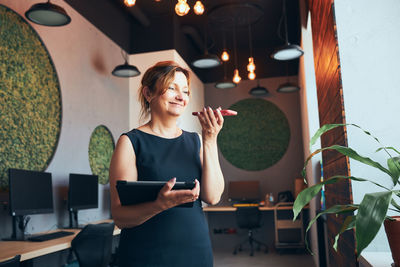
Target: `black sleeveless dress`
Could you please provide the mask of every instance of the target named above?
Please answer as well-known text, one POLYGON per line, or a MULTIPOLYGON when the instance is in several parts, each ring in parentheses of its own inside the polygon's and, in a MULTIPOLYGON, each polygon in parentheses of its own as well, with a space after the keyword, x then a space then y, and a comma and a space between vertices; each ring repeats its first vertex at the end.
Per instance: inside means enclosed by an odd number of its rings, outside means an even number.
MULTIPOLYGON (((192 208, 182 207, 175 207, 158 214, 142 224, 132 228, 122 229, 118 251, 119 267, 168 267, 208 267, 213 266, 213 259, 208 227, 201 205, 201 201, 197 199, 192 208)), ((179 137, 171 139, 163 138, 135 129, 125 134, 130 138, 136 154, 136 165, 138 173, 138 180, 167 181, 174 177, 179 181, 192 181, 197 178, 201 183, 202 168, 199 155, 200 147, 200 141, 197 133, 191 133, 183 131, 179 137)))

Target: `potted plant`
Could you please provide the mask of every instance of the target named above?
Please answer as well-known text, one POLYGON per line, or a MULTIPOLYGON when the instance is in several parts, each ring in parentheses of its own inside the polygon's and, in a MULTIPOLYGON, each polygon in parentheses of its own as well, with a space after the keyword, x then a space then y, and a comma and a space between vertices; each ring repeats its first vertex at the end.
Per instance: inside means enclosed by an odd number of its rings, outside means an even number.
POLYGON ((351 148, 338 145, 334 145, 316 150, 306 159, 302 174, 306 183, 305 169, 311 158, 317 154, 325 150, 335 150, 340 153, 364 164, 378 169, 390 177, 392 184, 390 187, 384 186, 381 182, 369 179, 351 176, 346 176, 336 175, 303 190, 297 197, 294 203, 293 210, 295 220, 301 211, 320 191, 324 185, 336 183, 344 179, 349 179, 361 182, 368 182, 376 185, 381 189, 377 192, 365 193, 361 203, 357 204, 350 203, 341 205, 334 205, 317 214, 310 222, 307 228, 306 233, 317 218, 324 214, 340 214, 344 215, 344 220, 341 228, 335 239, 333 247, 337 251, 337 242, 340 235, 344 232, 351 229, 355 229, 357 257, 368 246, 375 237, 384 222, 393 258, 397 267, 400 266, 400 240, 394 240, 395 236, 391 236, 391 231, 397 232, 397 238, 400 238, 400 216, 388 216, 388 211, 391 210, 400 215, 400 205, 396 202, 395 198, 400 196, 400 190, 393 190, 399 181, 400 171, 400 152, 393 147, 386 147, 382 146, 378 139, 360 127, 354 124, 326 124, 317 131, 310 141, 310 148, 314 145, 317 139, 323 134, 337 127, 344 126, 350 126, 358 128, 371 137, 381 146, 375 152, 381 151, 387 153, 387 167, 382 166, 381 164, 367 157, 359 155, 356 151, 351 148), (390 153, 397 153, 393 157, 390 153))

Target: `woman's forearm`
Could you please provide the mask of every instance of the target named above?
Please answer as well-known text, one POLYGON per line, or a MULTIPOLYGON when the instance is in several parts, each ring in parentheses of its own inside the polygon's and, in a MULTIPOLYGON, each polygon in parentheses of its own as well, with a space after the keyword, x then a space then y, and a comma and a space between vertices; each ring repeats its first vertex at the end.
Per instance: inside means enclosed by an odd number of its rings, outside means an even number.
POLYGON ((163 211, 163 208, 155 201, 147 202, 134 205, 127 206, 115 205, 112 209, 112 217, 116 225, 121 229, 134 227, 140 225, 154 216, 163 211))
POLYGON ((217 144, 217 140, 213 138, 212 140, 203 140, 203 165, 202 174, 201 193, 201 197, 203 201, 209 204, 214 205, 219 202, 224 189, 224 178, 220 166, 219 162, 217 144))

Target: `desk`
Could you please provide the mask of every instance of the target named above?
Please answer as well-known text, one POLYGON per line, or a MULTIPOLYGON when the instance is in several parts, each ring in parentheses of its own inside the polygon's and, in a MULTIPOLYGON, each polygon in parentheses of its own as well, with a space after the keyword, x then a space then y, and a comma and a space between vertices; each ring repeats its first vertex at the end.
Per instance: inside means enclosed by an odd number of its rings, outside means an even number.
MULTIPOLYGON (((275 237, 275 248, 304 248, 304 222, 301 214, 297 221, 292 222, 292 214, 291 212, 293 208, 292 203, 279 203, 275 206, 258 206, 259 210, 266 213, 263 218, 268 218, 263 225, 263 229, 259 229, 262 233, 263 242, 269 244, 273 242, 272 237, 275 237), (279 210, 286 214, 283 219, 278 216, 279 210), (272 218, 271 216, 271 212, 275 212, 272 218), (293 238, 298 236, 298 240, 293 238), (272 233, 272 229, 274 229, 274 233, 272 233)), ((231 244, 233 242, 240 242, 233 237, 219 235, 220 238, 216 238, 211 234, 221 234, 220 230, 232 228, 236 229, 235 220, 234 214, 237 208, 233 206, 209 206, 203 207, 203 211, 207 214, 207 218, 209 223, 211 237, 215 247, 225 247, 224 242, 231 244), (219 212, 225 219, 221 217, 218 221, 215 218, 219 212), (226 239, 223 241, 217 240, 219 239, 226 239), (228 222, 227 218, 231 218, 228 222)), ((307 210, 309 207, 307 206, 303 209, 307 210)))
MULTIPOLYGON (((232 212, 236 211, 237 208, 233 206, 206 206, 208 207, 203 207, 203 211, 206 212, 232 212)), ((277 207, 277 208, 274 206, 269 207, 265 206, 259 206, 259 210, 262 211, 274 211, 275 209, 282 210, 292 210, 292 206, 277 207)), ((305 209, 309 208, 307 207, 303 208, 305 209)))
MULTIPOLYGON (((31 259, 48 254, 70 248, 72 239, 79 233, 80 229, 59 229, 51 232, 54 232, 62 230, 66 230, 75 232, 75 234, 63 237, 42 242, 22 241, 0 241, 0 262, 11 258, 17 255, 21 255, 21 261, 25 261, 31 259)), ((121 230, 119 228, 115 227, 113 235, 119 235, 121 230)), ((112 220, 104 220, 102 221, 94 222, 97 223, 112 222, 112 220)))

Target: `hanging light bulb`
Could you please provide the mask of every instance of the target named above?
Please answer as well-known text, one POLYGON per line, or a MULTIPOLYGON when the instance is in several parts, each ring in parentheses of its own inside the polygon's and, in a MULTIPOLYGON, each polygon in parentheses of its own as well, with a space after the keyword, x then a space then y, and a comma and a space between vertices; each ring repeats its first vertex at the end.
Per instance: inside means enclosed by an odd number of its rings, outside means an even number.
POLYGON ((235 69, 234 71, 233 82, 237 84, 241 81, 241 76, 240 78, 238 69, 235 69))
POLYGON ((190 9, 189 5, 188 5, 186 0, 178 0, 178 2, 175 6, 175 10, 176 14, 180 16, 184 16, 184 15, 188 14, 188 13, 190 9))
POLYGON ((249 72, 248 75, 248 77, 250 80, 254 80, 256 78, 256 74, 253 72, 249 72))
POLYGON ((201 1, 196 1, 195 5, 194 6, 194 13, 197 15, 201 15, 203 14, 205 9, 204 6, 201 1))
POLYGON ((124 0, 124 4, 128 7, 131 7, 135 5, 136 1, 137 0, 124 0))
POLYGON ((250 72, 254 72, 256 67, 254 63, 254 59, 253 57, 249 57, 249 64, 247 66, 247 70, 250 72))
POLYGON ((222 61, 227 62, 225 61, 229 61, 229 55, 227 51, 225 50, 224 50, 221 56, 222 61))

